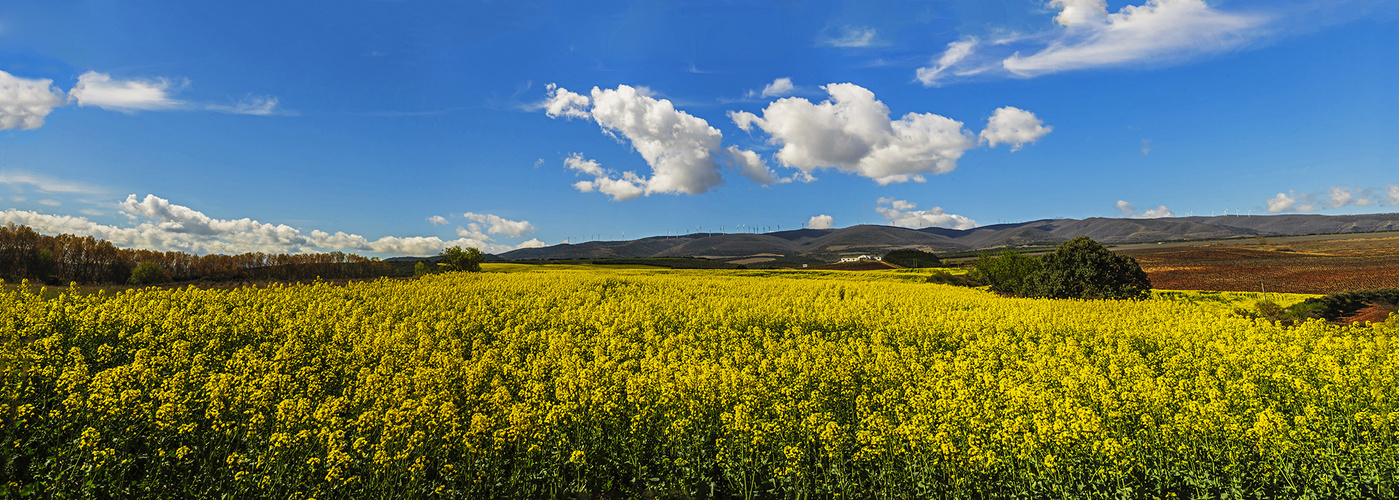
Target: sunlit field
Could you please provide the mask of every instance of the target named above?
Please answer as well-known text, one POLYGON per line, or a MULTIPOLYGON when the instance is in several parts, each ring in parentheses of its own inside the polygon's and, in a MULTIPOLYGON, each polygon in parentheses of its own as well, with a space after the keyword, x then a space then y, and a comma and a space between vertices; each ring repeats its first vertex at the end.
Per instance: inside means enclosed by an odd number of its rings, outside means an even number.
MULTIPOLYGON (((149 288, 116 293, 64 292, 48 299, 23 286, 0 293, 0 497, 149 498, 586 498, 1189 498, 1393 498, 1399 465, 1399 353, 1393 345, 1399 322, 1339 327, 1314 320, 1291 329, 1227 313, 1258 298, 1163 291, 1143 302, 1065 301, 1003 298, 984 291, 924 283, 927 271, 674 271, 640 267, 486 265, 483 273, 450 273, 409 280, 214 290, 149 288)), ((1268 297, 1284 305, 1303 296, 1268 297)))

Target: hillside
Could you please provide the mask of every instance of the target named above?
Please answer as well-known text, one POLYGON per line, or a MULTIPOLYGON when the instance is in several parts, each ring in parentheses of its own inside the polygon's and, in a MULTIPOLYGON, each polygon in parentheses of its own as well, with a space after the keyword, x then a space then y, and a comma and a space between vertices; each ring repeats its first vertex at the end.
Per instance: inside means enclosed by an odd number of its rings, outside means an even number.
POLYGON ((893 249, 914 248, 940 253, 974 251, 1007 247, 1052 246, 1082 235, 1106 244, 1121 244, 1317 234, 1327 234, 1399 230, 1399 214, 1342 215, 1287 214, 1277 215, 1190 217, 1143 219, 1091 218, 1085 219, 1051 219, 1009 224, 1000 224, 963 230, 933 227, 920 229, 873 225, 860 225, 836 229, 802 229, 759 234, 700 233, 673 237, 653 237, 628 241, 597 241, 509 251, 496 256, 502 260, 635 258, 700 256, 725 259, 751 257, 800 257, 832 261, 841 256, 885 253, 893 249))

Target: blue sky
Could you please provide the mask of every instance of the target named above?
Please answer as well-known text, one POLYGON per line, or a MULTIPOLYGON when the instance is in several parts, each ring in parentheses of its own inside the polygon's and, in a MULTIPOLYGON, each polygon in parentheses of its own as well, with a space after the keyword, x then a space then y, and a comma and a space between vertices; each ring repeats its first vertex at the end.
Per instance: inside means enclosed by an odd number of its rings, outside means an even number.
POLYGON ((462 244, 499 252, 522 246, 708 231, 751 231, 874 224, 961 227, 1060 217, 1137 217, 1304 212, 1334 214, 1399 212, 1399 3, 1348 1, 1034 0, 1028 1, 692 2, 125 2, 11 1, 0 5, 0 221, 109 239, 121 246, 205 253, 343 251, 378 256, 435 254, 445 245, 462 244))

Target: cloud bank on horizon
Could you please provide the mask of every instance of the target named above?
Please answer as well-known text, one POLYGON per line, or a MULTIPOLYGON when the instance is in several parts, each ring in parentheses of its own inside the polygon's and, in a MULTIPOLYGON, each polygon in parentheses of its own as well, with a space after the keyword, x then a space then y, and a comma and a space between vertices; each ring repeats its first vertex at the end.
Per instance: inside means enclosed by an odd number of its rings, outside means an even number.
POLYGON ((1399 183, 1392 183, 1381 187, 1352 189, 1341 186, 1332 186, 1325 191, 1306 193, 1300 193, 1294 190, 1287 193, 1280 193, 1265 201, 1267 213, 1299 212, 1313 212, 1323 209, 1331 209, 1349 206, 1364 207, 1399 206, 1399 183))
POLYGON ((1173 217, 1175 214, 1164 205, 1160 205, 1154 209, 1140 210, 1133 204, 1124 200, 1118 200, 1115 205, 1123 217, 1140 219, 1173 217))
POLYGON ((929 227, 942 227, 954 229, 970 229, 978 227, 976 220, 960 215, 946 213, 940 206, 924 210, 916 210, 917 205, 911 202, 884 197, 878 199, 875 210, 891 225, 902 227, 917 229, 929 227))
MULTIPOLYGON (((486 233, 520 237, 536 230, 528 221, 515 221, 488 214, 464 213, 462 217, 473 222, 457 227, 458 240, 444 240, 436 236, 422 237, 403 237, 387 236, 372 240, 360 235, 338 231, 331 233, 320 230, 305 231, 282 224, 263 223, 249 218, 235 219, 212 218, 199 211, 150 194, 141 199, 132 193, 116 207, 131 223, 124 226, 98 224, 84 217, 55 215, 12 209, 0 211, 0 223, 25 225, 43 234, 76 234, 104 239, 120 247, 205 254, 238 254, 251 252, 290 253, 345 251, 414 256, 436 255, 444 248, 455 245, 475 247, 491 254, 515 249, 547 246, 543 242, 533 239, 512 245, 498 243, 486 233), (484 233, 480 224, 485 224, 487 228, 484 233)), ((427 219, 434 224, 449 222, 443 216, 432 216, 427 219)))

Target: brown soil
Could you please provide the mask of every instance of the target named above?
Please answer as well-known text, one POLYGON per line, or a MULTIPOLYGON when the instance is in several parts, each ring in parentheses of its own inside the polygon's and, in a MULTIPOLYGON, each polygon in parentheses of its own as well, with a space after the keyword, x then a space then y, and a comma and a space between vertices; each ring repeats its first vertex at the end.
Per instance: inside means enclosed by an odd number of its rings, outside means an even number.
POLYGON ((1393 305, 1381 304, 1370 304, 1370 305, 1349 315, 1338 318, 1336 322, 1342 324, 1366 322, 1375 323, 1379 323, 1384 322, 1390 318, 1390 314, 1395 312, 1397 308, 1393 305))
POLYGON ((1313 244, 1266 245, 1228 245, 1129 250, 1121 253, 1134 257, 1147 273, 1155 289, 1234 291, 1258 291, 1323 294, 1359 290, 1399 287, 1399 238, 1389 237, 1357 240, 1335 240, 1313 244))

